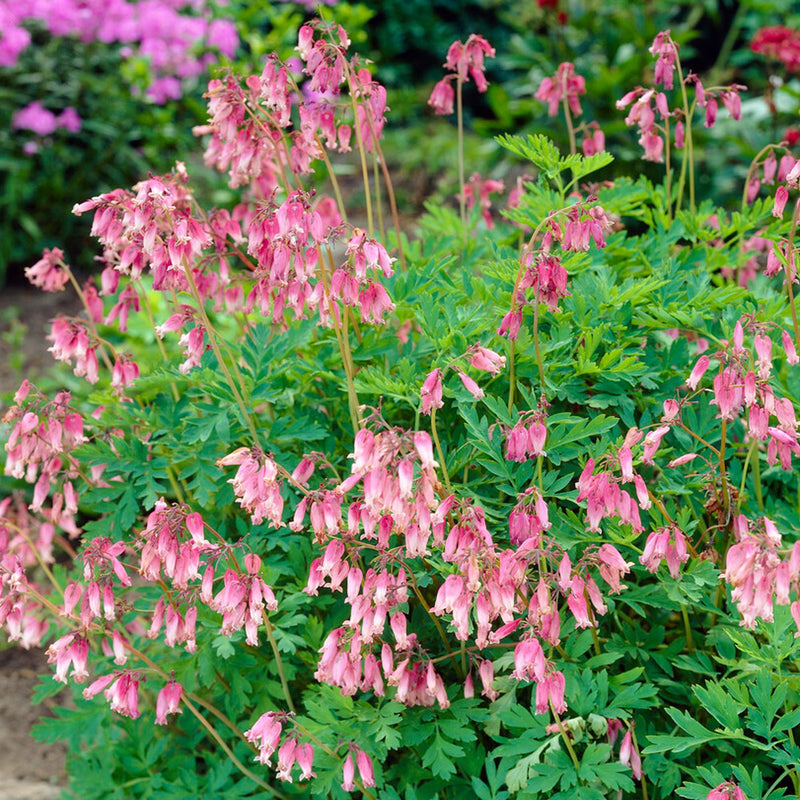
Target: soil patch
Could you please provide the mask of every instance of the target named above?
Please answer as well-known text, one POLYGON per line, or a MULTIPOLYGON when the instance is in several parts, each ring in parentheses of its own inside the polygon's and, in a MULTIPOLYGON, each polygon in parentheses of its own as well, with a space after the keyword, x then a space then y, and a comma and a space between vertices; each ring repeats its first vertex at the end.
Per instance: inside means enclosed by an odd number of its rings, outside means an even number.
POLYGON ((43 745, 30 738, 30 729, 46 711, 48 703, 57 704, 58 698, 51 698, 39 707, 32 704, 32 695, 38 683, 38 676, 53 671, 41 650, 24 650, 14 646, 0 653, 0 797, 4 800, 49 800, 58 796, 66 779, 64 764, 66 749, 61 745, 43 745))

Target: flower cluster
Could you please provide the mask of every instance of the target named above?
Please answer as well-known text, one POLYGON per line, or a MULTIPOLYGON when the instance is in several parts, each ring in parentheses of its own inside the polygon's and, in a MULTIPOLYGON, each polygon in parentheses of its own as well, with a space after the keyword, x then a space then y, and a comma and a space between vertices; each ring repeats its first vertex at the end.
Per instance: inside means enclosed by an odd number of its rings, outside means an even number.
MULTIPOLYGON (((462 359, 467 359, 472 367, 496 376, 505 368, 506 358, 493 350, 476 343, 469 348, 466 353, 456 359, 446 366, 456 370, 465 389, 476 399, 484 398, 484 392, 477 382, 457 366, 462 359)), ((442 381, 443 371, 440 367, 432 371, 426 376, 420 391, 422 413, 428 415, 443 406, 443 385, 442 381)))
MULTIPOLYGON (((0 20, 4 32, 0 44, 0 67, 13 66, 32 40, 25 23, 31 20, 42 22, 52 36, 73 36, 84 42, 125 43, 129 57, 133 55, 148 58, 153 78, 146 91, 147 97, 159 104, 180 97, 182 82, 201 74, 214 58, 213 50, 232 58, 239 42, 233 21, 208 16, 204 0, 190 4, 194 14, 184 13, 186 4, 172 0, 148 0, 144 2, 129 0, 111 0, 103 5, 103 13, 87 13, 86 3, 76 0, 63 0, 57 3, 42 0, 26 3, 4 0, 0 4, 0 20)), ((76 120, 79 129, 80 121, 74 111, 60 125, 72 131, 76 120)), ((36 108, 40 126, 46 118, 36 108)), ((24 120, 15 127, 31 127, 24 120)), ((46 135, 35 128, 31 128, 41 135, 46 135)))
POLYGON ((295 733, 291 732, 285 736, 282 744, 283 726, 288 718, 286 714, 274 712, 265 712, 256 721, 244 734, 246 739, 256 745, 258 752, 256 760, 263 764, 270 764, 272 755, 278 750, 278 767, 277 776, 283 781, 292 782, 291 768, 296 764, 301 770, 300 780, 306 780, 316 775, 312 770, 314 754, 312 745, 308 742, 300 743, 295 733))
POLYGON ((800 72, 800 31, 782 25, 760 28, 754 36, 751 45, 752 51, 766 56, 782 63, 788 72, 800 72))
POLYGON ((462 84, 469 81, 470 77, 474 80, 477 90, 482 93, 487 92, 488 86, 485 75, 485 58, 495 58, 495 51, 484 37, 472 33, 465 43, 458 41, 452 43, 449 48, 444 66, 451 73, 436 84, 427 102, 434 110, 436 114, 452 114, 455 95, 452 83, 456 83, 459 93, 462 84))
POLYGON ((274 528, 282 527, 283 500, 278 479, 278 466, 274 460, 254 448, 240 448, 217 461, 218 466, 238 465, 236 476, 229 481, 233 486, 237 501, 251 516, 252 524, 259 524, 266 518, 274 528))
POLYGON ((520 265, 512 295, 512 308, 504 317, 497 333, 516 341, 520 331, 524 306, 531 305, 537 310, 539 303, 546 303, 552 312, 558 310, 559 300, 569 295, 567 288, 568 275, 559 258, 552 250, 555 244, 564 252, 588 251, 592 242, 599 248, 605 247, 605 235, 612 227, 612 222, 602 207, 596 204, 591 205, 590 198, 553 213, 546 219, 540 248, 535 250, 533 238, 524 249, 520 258, 520 265), (527 298, 527 289, 534 289, 532 300, 527 298))
POLYGON ((671 109, 667 95, 656 88, 660 84, 667 92, 674 88, 674 74, 677 68, 682 86, 694 85, 696 106, 705 110, 705 127, 710 128, 715 124, 720 102, 725 106, 733 120, 741 119, 741 105, 740 92, 747 87, 736 84, 721 87, 705 88, 698 76, 692 73, 684 76, 679 71, 678 46, 670 36, 670 31, 658 33, 649 51, 657 58, 654 79, 656 87, 648 88, 638 87, 626 93, 615 105, 621 110, 630 107, 624 122, 630 126, 636 125, 640 135, 639 142, 644 151, 644 160, 664 162, 665 143, 670 131, 669 120, 674 119, 674 146, 679 149, 685 146, 686 126, 691 124, 691 110, 685 106, 671 109))
POLYGON ((746 628, 754 629, 758 617, 770 623, 773 619, 773 602, 783 605, 791 604, 791 612, 799 631, 794 636, 800 636, 800 586, 800 541, 795 542, 788 558, 783 560, 779 551, 782 543, 782 538, 773 521, 766 517, 762 518, 752 527, 744 515, 738 515, 734 522, 735 544, 728 550, 726 559, 725 580, 733 587, 732 596, 742 617, 740 624, 746 628), (793 586, 798 599, 791 603, 790 593, 793 586))
POLYGON ((490 212, 491 206, 490 194, 504 192, 504 185, 502 181, 481 178, 480 173, 473 173, 468 182, 462 188, 462 194, 466 201, 467 208, 472 209, 478 202, 482 217, 488 229, 494 228, 494 223, 490 212))
POLYGON ((250 75, 244 87, 231 75, 209 82, 209 124, 195 129, 195 133, 212 135, 206 151, 206 163, 231 174, 231 186, 255 184, 259 196, 268 197, 279 183, 290 193, 287 169, 297 177, 313 172, 312 161, 323 158, 326 149, 336 152, 349 152, 352 134, 367 153, 377 147, 385 123, 386 91, 356 57, 349 58, 350 39, 340 26, 330 27, 317 20, 301 27, 298 37, 298 50, 302 74, 292 73, 289 64, 269 58, 261 75, 250 75), (308 79, 299 86, 303 73, 308 79), (298 108, 293 119, 292 105, 298 108))
POLYGON ((557 116, 561 102, 566 102, 574 115, 578 116, 582 114, 582 109, 578 98, 586 93, 585 81, 583 77, 577 74, 573 64, 568 61, 560 64, 554 76, 544 78, 535 94, 535 98, 548 105, 547 112, 549 116, 557 116))
POLYGON ((48 136, 60 128, 71 133, 78 133, 81 129, 82 121, 76 110, 72 107, 66 107, 57 115, 42 105, 41 101, 35 101, 16 111, 12 117, 11 127, 20 130, 28 130, 41 137, 48 136))

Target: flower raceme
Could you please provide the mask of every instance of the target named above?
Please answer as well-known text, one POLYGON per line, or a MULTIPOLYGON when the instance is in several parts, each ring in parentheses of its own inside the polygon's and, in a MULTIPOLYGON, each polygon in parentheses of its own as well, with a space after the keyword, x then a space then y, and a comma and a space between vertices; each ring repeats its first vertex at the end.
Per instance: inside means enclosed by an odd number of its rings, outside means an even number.
POLYGON ((25 269, 25 275, 32 284, 48 292, 61 291, 69 280, 69 271, 63 262, 64 252, 58 248, 48 249, 46 248, 43 253, 43 257, 31 267, 25 269))
POLYGON ((456 82, 459 88, 472 77, 479 93, 485 93, 489 87, 485 77, 485 58, 495 58, 495 51, 482 36, 472 33, 465 44, 460 41, 453 42, 449 48, 444 66, 451 73, 435 84, 427 103, 432 107, 436 114, 448 115, 453 113, 453 104, 457 95, 451 83, 456 82))
POLYGON ((586 93, 585 81, 583 77, 577 74, 573 64, 569 62, 560 63, 554 76, 544 78, 535 94, 535 98, 547 104, 547 112, 550 117, 558 114, 560 104, 565 101, 574 115, 580 116, 582 111, 578 97, 586 93))
POLYGON ((281 493, 277 465, 270 457, 253 448, 240 448, 217 461, 217 466, 239 466, 235 477, 229 481, 233 486, 237 501, 251 516, 252 524, 259 524, 266 518, 275 528, 283 526, 282 518, 284 502, 281 493))
POLYGON ((284 736, 283 727, 289 720, 286 714, 278 712, 265 712, 256 721, 244 734, 245 738, 259 749, 256 760, 263 764, 269 765, 273 754, 278 751, 277 777, 284 782, 292 782, 292 769, 296 764, 300 769, 300 780, 307 780, 316 775, 312 770, 314 755, 313 745, 308 742, 300 742, 297 733, 293 731, 284 736))
MULTIPOLYGON (((686 126, 691 124, 692 108, 683 106, 670 109, 669 100, 666 92, 673 90, 676 71, 679 67, 678 46, 667 30, 657 34, 649 51, 656 59, 654 74, 654 88, 637 87, 624 95, 615 105, 621 110, 630 107, 624 122, 629 126, 636 125, 640 133, 639 143, 644 151, 643 160, 664 162, 665 143, 669 130, 669 119, 675 119, 673 133, 675 149, 683 149, 685 141, 686 126)), ((741 117, 741 107, 740 92, 747 87, 736 84, 708 89, 704 87, 698 76, 691 73, 685 76, 679 73, 677 77, 683 88, 694 84, 696 106, 705 110, 705 127, 712 128, 716 121, 718 107, 721 102, 732 118, 738 121, 741 117)))
MULTIPOLYGON (((506 365, 506 358, 495 351, 476 343, 469 348, 466 353, 447 366, 455 369, 465 389, 476 399, 482 399, 484 391, 476 381, 456 366, 456 362, 463 358, 467 358, 472 367, 495 376, 499 375, 506 365)), ((438 368, 430 372, 426 377, 420 390, 421 410, 423 414, 430 415, 431 411, 441 408, 443 404, 443 387, 442 380, 443 370, 438 368)))
POLYGON ((466 201, 467 208, 472 209, 478 202, 482 217, 488 229, 495 227, 490 211, 491 205, 490 194, 504 192, 504 185, 502 181, 491 179, 484 179, 477 173, 473 173, 468 182, 462 188, 462 194, 466 201))

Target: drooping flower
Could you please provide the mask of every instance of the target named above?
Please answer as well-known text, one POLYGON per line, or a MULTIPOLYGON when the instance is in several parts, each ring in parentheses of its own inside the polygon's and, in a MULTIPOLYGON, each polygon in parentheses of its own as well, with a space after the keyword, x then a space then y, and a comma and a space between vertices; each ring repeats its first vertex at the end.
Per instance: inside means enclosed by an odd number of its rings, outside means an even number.
POLYGON ((181 710, 179 706, 182 693, 182 685, 172 679, 161 689, 158 695, 156 705, 156 724, 163 725, 167 724, 167 715, 180 713, 181 710))
POLYGON ((42 258, 31 267, 25 269, 25 275, 32 284, 48 292, 61 291, 69 280, 69 272, 63 263, 64 252, 58 248, 49 249, 45 248, 42 258))
POLYGON ((442 377, 440 369, 434 369, 426 378, 424 382, 420 393, 422 401, 422 413, 430 415, 431 411, 443 407, 442 394, 442 377))
POLYGON ((565 62, 560 64, 554 76, 544 78, 535 94, 535 98, 548 104, 548 116, 557 116, 559 109, 559 105, 565 98, 573 114, 580 115, 582 111, 578 97, 586 93, 584 78, 576 73, 574 66, 571 62, 565 62))

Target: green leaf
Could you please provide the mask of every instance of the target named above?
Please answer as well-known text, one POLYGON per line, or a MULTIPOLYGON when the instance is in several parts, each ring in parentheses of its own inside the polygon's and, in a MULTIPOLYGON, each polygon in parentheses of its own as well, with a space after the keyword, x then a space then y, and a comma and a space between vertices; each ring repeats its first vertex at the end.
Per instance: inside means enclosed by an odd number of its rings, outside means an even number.
POLYGON ((456 767, 451 758, 459 758, 464 756, 465 752, 462 747, 447 740, 437 732, 432 743, 425 752, 422 760, 423 766, 430 767, 433 774, 438 777, 445 779, 451 778, 456 772, 456 767))
POLYGON ((707 682, 705 688, 698 686, 693 686, 692 691, 701 703, 705 710, 709 712, 722 726, 731 730, 741 728, 740 717, 745 708, 744 704, 736 701, 720 684, 713 682, 707 682))

